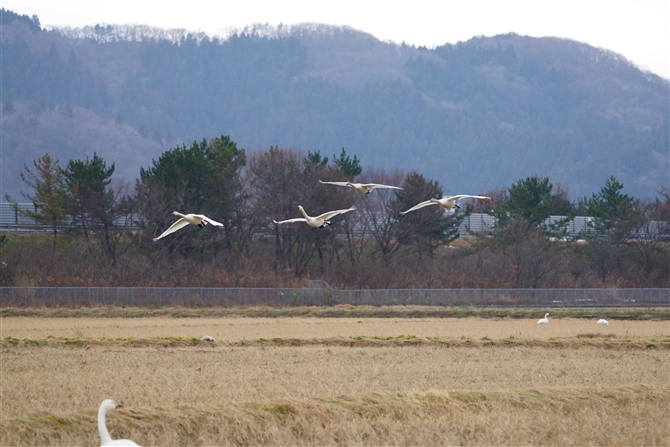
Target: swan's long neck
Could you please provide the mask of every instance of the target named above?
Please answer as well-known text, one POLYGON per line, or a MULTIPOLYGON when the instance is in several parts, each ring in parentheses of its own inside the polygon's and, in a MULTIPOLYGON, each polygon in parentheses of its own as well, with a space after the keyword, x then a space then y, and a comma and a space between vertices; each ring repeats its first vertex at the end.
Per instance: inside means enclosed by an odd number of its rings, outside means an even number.
POLYGON ((112 440, 107 429, 105 420, 107 412, 107 409, 101 406, 98 413, 98 427, 101 441, 101 445, 105 444, 112 441, 112 440))
POLYGON ((302 207, 299 208, 299 209, 305 218, 308 219, 311 217, 307 215, 302 207))
POLYGON ((183 214, 176 211, 174 211, 173 214, 174 215, 182 217, 182 218, 186 216, 184 215, 183 214))

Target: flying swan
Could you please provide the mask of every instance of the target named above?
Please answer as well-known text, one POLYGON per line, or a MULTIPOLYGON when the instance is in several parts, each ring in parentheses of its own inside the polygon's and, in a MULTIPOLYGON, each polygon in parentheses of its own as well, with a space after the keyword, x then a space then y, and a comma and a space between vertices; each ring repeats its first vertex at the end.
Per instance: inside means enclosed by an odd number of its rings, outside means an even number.
POLYGON ((607 320, 605 319, 599 319, 597 322, 598 325, 607 325, 609 324, 607 320))
POLYGON ((203 215, 199 214, 190 214, 184 215, 174 210, 173 215, 180 216, 182 217, 174 223, 165 231, 161 235, 152 239, 156 241, 170 234, 175 232, 189 224, 196 225, 200 227, 204 227, 209 224, 216 226, 222 226, 224 225, 211 219, 203 215))
POLYGON ((114 446, 140 446, 133 441, 125 439, 117 440, 112 440, 107 429, 105 420, 107 412, 124 406, 122 404, 118 404, 114 401, 110 399, 107 399, 102 402, 98 412, 98 428, 101 440, 101 447, 114 446))
POLYGON ((366 184, 358 183, 353 183, 349 181, 345 182, 326 182, 319 180, 320 183, 325 184, 329 184, 338 186, 351 187, 358 192, 362 194, 370 194, 373 189, 378 188, 384 188, 397 189, 402 190, 403 188, 387 185, 370 183, 366 184))
POLYGON ((488 199, 491 198, 483 196, 467 195, 457 195, 455 196, 446 196, 439 199, 432 198, 428 201, 422 202, 403 212, 403 210, 399 213, 403 215, 421 208, 432 205, 439 205, 448 210, 452 210, 454 208, 460 208, 457 202, 465 198, 488 199))
POLYGON ((549 322, 548 318, 547 318, 549 314, 550 313, 546 313, 544 317, 539 320, 538 320, 537 324, 548 324, 549 322))
POLYGON ((297 218, 280 221, 273 220, 274 223, 279 224, 289 223, 296 222, 305 222, 312 227, 318 228, 322 228, 330 224, 329 219, 337 215, 346 213, 355 210, 355 206, 350 207, 352 208, 346 209, 338 210, 327 212, 315 217, 311 217, 306 214, 302 206, 298 204, 298 208, 304 216, 304 218, 297 218))

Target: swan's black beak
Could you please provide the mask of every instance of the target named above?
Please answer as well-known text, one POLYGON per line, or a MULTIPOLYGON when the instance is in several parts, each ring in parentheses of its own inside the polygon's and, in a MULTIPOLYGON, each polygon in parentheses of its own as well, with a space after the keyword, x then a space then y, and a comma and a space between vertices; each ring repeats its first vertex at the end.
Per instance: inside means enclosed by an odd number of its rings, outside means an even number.
POLYGON ((115 403, 116 408, 123 408, 123 404, 121 403, 115 403))

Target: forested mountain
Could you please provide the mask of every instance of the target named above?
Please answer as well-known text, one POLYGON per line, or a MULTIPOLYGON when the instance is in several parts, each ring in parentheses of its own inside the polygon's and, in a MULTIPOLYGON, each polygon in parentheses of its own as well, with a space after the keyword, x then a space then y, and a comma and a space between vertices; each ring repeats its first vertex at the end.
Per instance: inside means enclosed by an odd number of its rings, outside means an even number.
POLYGON ((329 156, 344 149, 358 157, 365 168, 415 170, 441 183, 445 193, 481 193, 531 175, 547 176, 564 186, 572 198, 593 194, 613 174, 633 196, 650 197, 669 182, 669 81, 639 70, 619 55, 570 40, 507 35, 474 38, 466 42, 429 49, 383 42, 357 30, 316 25, 248 29, 223 40, 177 30, 165 31, 142 27, 99 26, 81 29, 42 29, 37 19, 2 10, 2 172, 4 192, 17 195, 20 168, 47 152, 62 161, 95 153, 116 166, 116 174, 131 182, 163 152, 180 144, 226 135, 246 150, 266 150, 272 145, 310 150, 329 156))

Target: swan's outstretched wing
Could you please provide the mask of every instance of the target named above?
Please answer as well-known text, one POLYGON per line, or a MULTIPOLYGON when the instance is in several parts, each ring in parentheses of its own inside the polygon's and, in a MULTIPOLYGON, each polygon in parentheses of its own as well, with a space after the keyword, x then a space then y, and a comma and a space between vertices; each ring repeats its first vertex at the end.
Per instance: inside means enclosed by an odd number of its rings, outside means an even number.
POLYGON ((355 206, 350 207, 352 208, 347 209, 337 210, 324 213, 316 217, 315 219, 321 219, 325 221, 336 215, 342 214, 355 210, 355 206))
POLYGON ((402 190, 403 188, 395 186, 380 184, 368 183, 370 184, 361 184, 362 187, 371 189, 378 188, 386 188, 402 190))
POLYGON ((458 201, 465 198, 487 199, 491 199, 490 198, 485 196, 469 195, 457 195, 455 196, 450 196, 447 198, 451 201, 458 201))
POLYGON ((320 183, 325 184, 329 184, 339 186, 348 186, 347 183, 347 182, 326 182, 319 180, 320 183))
POLYGON ((177 231, 182 228, 188 225, 189 223, 186 219, 182 217, 174 223, 158 237, 153 238, 153 241, 156 241, 172 233, 177 231))
POLYGON ((403 210, 399 213, 403 215, 416 210, 427 206, 434 205, 438 204, 438 202, 429 200, 429 201, 422 202, 403 212, 403 210))
POLYGON ((306 219, 304 218, 295 218, 286 220, 282 221, 279 221, 273 220, 274 223, 279 224, 289 223, 298 222, 306 222, 306 219))
POLYGON ((223 226, 223 224, 213 220, 203 215, 195 215, 197 216, 208 223, 215 226, 223 226))

